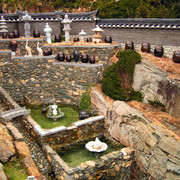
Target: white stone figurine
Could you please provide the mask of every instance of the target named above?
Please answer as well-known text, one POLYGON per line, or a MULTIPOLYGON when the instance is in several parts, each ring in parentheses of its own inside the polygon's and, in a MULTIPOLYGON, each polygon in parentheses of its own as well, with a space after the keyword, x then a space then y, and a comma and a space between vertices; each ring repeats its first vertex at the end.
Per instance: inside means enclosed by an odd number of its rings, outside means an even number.
POLYGON ((46 25, 44 29, 44 32, 46 36, 46 40, 48 44, 51 44, 52 42, 51 37, 52 29, 48 24, 47 22, 46 25))
POLYGON ((65 42, 69 42, 70 41, 70 37, 69 33, 71 29, 70 26, 70 25, 72 22, 73 21, 69 19, 67 13, 64 18, 64 19, 60 22, 64 24, 64 29, 63 30, 65 33, 65 42))
POLYGON ((43 56, 43 52, 42 48, 39 47, 39 40, 37 43, 37 51, 39 52, 38 56, 43 56))
POLYGON ((28 53, 24 56, 27 57, 32 57, 32 54, 31 49, 28 45, 28 40, 26 40, 26 44, 25 48, 27 52, 28 53))

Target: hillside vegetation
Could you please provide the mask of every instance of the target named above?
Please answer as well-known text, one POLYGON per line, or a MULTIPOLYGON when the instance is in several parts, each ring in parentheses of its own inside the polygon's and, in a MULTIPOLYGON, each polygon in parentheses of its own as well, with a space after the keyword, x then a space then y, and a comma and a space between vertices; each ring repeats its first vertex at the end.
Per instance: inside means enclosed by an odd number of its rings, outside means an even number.
POLYGON ((56 11, 61 9, 65 12, 84 12, 98 9, 100 10, 99 15, 100 18, 180 18, 180 0, 107 0, 51 0, 53 1, 47 0, 30 0, 32 1, 26 0, 0 0, 0 9, 1 13, 14 13, 18 10, 23 11, 28 10, 28 12, 45 12, 56 11))

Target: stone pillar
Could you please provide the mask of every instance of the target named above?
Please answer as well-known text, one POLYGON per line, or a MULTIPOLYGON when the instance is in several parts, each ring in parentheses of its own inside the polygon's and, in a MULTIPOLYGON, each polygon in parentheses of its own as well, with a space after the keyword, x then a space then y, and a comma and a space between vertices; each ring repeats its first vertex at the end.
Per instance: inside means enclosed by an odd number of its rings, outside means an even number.
POLYGON ((63 30, 65 33, 65 42, 69 42, 70 41, 70 37, 69 32, 71 30, 70 25, 72 22, 68 17, 67 13, 65 16, 65 18, 60 22, 64 24, 64 29, 63 30))
POLYGON ((22 21, 25 21, 24 28, 24 36, 25 38, 29 38, 30 36, 30 25, 29 21, 31 21, 31 16, 27 14, 29 13, 27 11, 25 12, 26 14, 22 17, 22 21))

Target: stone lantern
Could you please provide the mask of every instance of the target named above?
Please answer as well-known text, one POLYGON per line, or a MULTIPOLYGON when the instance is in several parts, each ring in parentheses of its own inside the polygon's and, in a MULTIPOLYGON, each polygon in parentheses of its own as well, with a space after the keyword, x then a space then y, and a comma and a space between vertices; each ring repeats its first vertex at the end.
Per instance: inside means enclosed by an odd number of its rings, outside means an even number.
POLYGON ((3 16, 1 16, 0 25, 0 33, 2 34, 3 33, 7 33, 8 32, 7 27, 6 21, 3 16))
POLYGON ((65 33, 65 42, 69 42, 70 41, 70 37, 69 32, 71 30, 70 25, 72 22, 68 17, 67 13, 65 16, 65 18, 60 22, 64 24, 64 29, 63 30, 65 33))
POLYGON ((104 31, 97 25, 95 26, 97 27, 91 30, 95 33, 94 34, 92 41, 93 42, 99 44, 97 43, 102 43, 102 35, 100 34, 104 31))
POLYGON ((52 29, 47 22, 46 25, 44 29, 44 32, 46 36, 46 40, 48 44, 51 44, 52 42, 51 37, 52 29))
POLYGON ((24 34, 25 38, 29 38, 30 36, 30 23, 29 23, 32 19, 30 15, 29 16, 27 11, 25 11, 25 15, 23 16, 22 17, 22 21, 24 21, 25 22, 24 27, 25 34, 24 32, 25 36, 24 34))
POLYGON ((79 34, 80 36, 80 40, 83 44, 84 42, 84 38, 86 34, 83 29, 79 34))

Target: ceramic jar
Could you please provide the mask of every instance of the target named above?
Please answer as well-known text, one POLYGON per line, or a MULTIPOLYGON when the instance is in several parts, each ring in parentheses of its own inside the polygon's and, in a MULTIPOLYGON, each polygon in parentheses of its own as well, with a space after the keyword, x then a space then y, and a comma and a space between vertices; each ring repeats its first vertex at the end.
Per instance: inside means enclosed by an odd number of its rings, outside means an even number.
POLYGON ((55 35, 54 41, 57 42, 61 42, 61 36, 59 35, 55 35))
POLYGON ((89 58, 89 62, 92 64, 96 63, 95 62, 95 57, 94 56, 90 56, 89 58))
POLYGON ((88 63, 88 57, 87 53, 82 53, 81 56, 81 62, 84 63, 88 63))
POLYGON ((9 37, 10 39, 14 38, 14 33, 9 33, 9 37))
POLYGON ((112 39, 111 36, 107 35, 105 38, 105 43, 112 43, 112 39))
POLYGON ((147 42, 143 42, 141 46, 141 51, 143 52, 150 53, 150 44, 147 42))
POLYGON ((131 41, 126 41, 125 46, 125 50, 130 49, 134 50, 134 43, 131 41))
POLYGON ((52 48, 47 48, 47 49, 49 53, 49 55, 52 55, 52 48))
POLYGON ((14 30, 13 32, 14 34, 14 38, 19 38, 20 37, 19 32, 18 30, 14 30))
POLYGON ((45 115, 47 113, 47 109, 45 105, 43 105, 42 114, 45 115))
POLYGON ((33 31, 33 37, 35 38, 39 38, 40 36, 40 31, 37 29, 33 31))
POLYGON ((71 55, 67 54, 66 56, 66 60, 67 62, 71 62, 71 58, 72 60, 71 55))
POLYGON ((8 34, 5 32, 2 33, 2 38, 4 39, 8 37, 8 34))
POLYGON ((12 51, 16 51, 17 50, 18 42, 16 40, 12 40, 10 43, 10 47, 12 51))
POLYGON ((49 56, 49 52, 48 49, 43 49, 43 55, 45 56, 49 56))
POLYGON ((78 42, 79 41, 79 37, 74 37, 74 42, 78 42))
POLYGON ((162 46, 161 45, 157 45, 154 50, 154 56, 158 57, 162 57, 163 55, 163 51, 164 51, 162 46))
POLYGON ((91 43, 92 42, 92 38, 90 37, 89 36, 86 40, 86 42, 91 43))
POLYGON ((77 50, 74 50, 73 55, 73 57, 76 63, 77 62, 79 61, 79 54, 77 50))
POLYGON ((175 51, 173 55, 173 62, 178 63, 180 63, 180 51, 175 51))
POLYGON ((88 118, 89 118, 89 113, 87 111, 83 110, 81 110, 79 114, 79 119, 82 120, 88 118))
POLYGON ((57 60, 60 61, 64 61, 65 57, 63 53, 63 52, 60 51, 57 55, 57 60))

